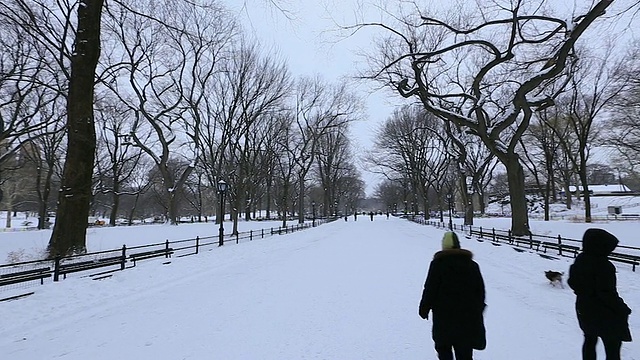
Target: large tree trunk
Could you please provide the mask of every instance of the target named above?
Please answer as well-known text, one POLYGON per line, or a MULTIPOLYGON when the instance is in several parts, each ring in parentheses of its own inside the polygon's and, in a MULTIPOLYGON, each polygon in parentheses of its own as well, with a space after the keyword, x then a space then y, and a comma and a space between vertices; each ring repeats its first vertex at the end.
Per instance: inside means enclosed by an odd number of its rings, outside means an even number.
POLYGON ((6 202, 5 205, 7 207, 6 214, 6 228, 11 228, 12 226, 12 204, 10 198, 11 197, 9 197, 6 202))
POLYGON ((525 190, 525 180, 523 168, 520 162, 517 154, 513 154, 508 157, 504 163, 506 168, 509 187, 511 210, 511 217, 512 221, 511 228, 513 235, 529 235, 530 231, 528 219, 528 213, 525 190))
POLYGON ((81 0, 78 9, 78 20, 76 38, 74 44, 74 52, 71 59, 71 72, 67 102, 67 154, 59 193, 56 220, 48 248, 49 257, 63 256, 73 253, 81 253, 86 251, 86 234, 91 194, 91 181, 94 163, 96 140, 93 109, 95 72, 100 52, 100 25, 103 0, 81 0))
POLYGON ((128 221, 128 225, 131 226, 133 223, 133 218, 136 210, 140 195, 140 192, 138 192, 135 197, 133 205, 130 210, 128 221))
POLYGON ((120 200, 120 196, 119 191, 120 191, 119 186, 114 183, 113 196, 112 201, 112 205, 110 213, 109 222, 110 226, 115 226, 116 224, 117 215, 119 207, 120 200))
POLYGON ((460 176, 460 185, 461 201, 463 206, 464 212, 464 225, 468 226, 473 225, 473 220, 474 214, 472 201, 471 196, 468 191, 468 188, 466 182, 466 176, 460 176))
POLYGON ((581 182, 584 199, 585 213, 585 223, 592 223, 590 200, 590 196, 588 186, 587 168, 586 161, 587 160, 581 159, 581 163, 579 173, 579 177, 581 182))

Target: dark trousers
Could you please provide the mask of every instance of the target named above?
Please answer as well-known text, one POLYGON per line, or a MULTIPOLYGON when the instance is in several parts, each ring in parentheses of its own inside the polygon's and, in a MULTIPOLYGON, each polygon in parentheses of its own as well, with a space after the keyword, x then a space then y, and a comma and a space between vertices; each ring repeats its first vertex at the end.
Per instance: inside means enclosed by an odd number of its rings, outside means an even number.
POLYGON ((472 360, 473 349, 471 345, 449 344, 436 344, 435 348, 438 354, 438 360, 454 360, 453 353, 455 351, 455 360, 472 360), (453 352, 451 351, 453 347, 453 352))
MULTIPOLYGON (((597 336, 584 334, 584 341, 582 351, 583 360, 596 360, 596 345, 598 340, 597 336)), ((621 340, 617 340, 607 339, 603 338, 603 343, 605 350, 606 360, 620 360, 621 340)))

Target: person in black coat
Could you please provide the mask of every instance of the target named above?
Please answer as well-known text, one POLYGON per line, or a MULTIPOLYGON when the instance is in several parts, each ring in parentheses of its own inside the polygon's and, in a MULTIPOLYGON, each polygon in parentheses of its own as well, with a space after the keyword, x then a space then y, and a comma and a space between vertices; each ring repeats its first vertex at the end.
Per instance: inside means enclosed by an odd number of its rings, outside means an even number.
POLYGON ((619 360, 622 341, 631 341, 631 336, 628 324, 628 316, 632 312, 619 295, 616 288, 616 270, 614 266, 608 259, 608 255, 614 250, 618 243, 618 238, 603 229, 591 228, 584 233, 582 241, 582 251, 576 258, 574 263, 570 266, 568 284, 574 291, 576 295, 576 309, 579 325, 584 334, 584 341, 582 349, 582 356, 584 360, 596 360, 596 345, 599 337, 603 341, 607 360, 619 360))
POLYGON ((484 282, 478 265, 473 259, 472 252, 460 248, 460 242, 455 232, 445 232, 442 243, 442 251, 437 252, 430 264, 419 307, 419 315, 426 320, 431 310, 433 319, 432 335, 437 353, 440 360, 453 360, 453 351, 457 360, 467 360, 472 359, 473 349, 483 350, 486 346, 486 341, 483 317, 483 311, 485 307, 485 291, 484 282))

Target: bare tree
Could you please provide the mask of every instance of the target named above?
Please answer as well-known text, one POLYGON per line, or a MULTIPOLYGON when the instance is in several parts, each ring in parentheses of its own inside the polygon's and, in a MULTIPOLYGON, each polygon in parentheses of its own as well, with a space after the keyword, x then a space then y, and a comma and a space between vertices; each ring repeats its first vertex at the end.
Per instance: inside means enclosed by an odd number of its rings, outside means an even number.
POLYGON ((305 190, 309 172, 314 162, 320 137, 337 129, 346 129, 349 123, 359 118, 361 109, 360 102, 348 88, 346 83, 342 82, 332 85, 328 84, 318 77, 313 78, 301 78, 296 87, 294 97, 294 135, 295 140, 288 149, 295 164, 298 187, 298 223, 304 223, 305 190))
POLYGON ((556 185, 555 164, 557 163, 558 155, 561 146, 557 136, 549 126, 545 125, 545 122, 552 122, 549 118, 550 113, 549 108, 537 113, 537 117, 545 119, 532 123, 522 138, 522 152, 527 161, 524 164, 533 176, 536 182, 539 191, 544 200, 544 220, 548 222, 550 215, 550 203, 556 201, 556 185))
POLYGON ((593 146, 598 145, 599 130, 598 121, 604 111, 611 106, 615 98, 620 95, 623 88, 622 84, 614 80, 612 65, 608 55, 600 59, 585 59, 572 78, 565 121, 570 130, 570 136, 560 136, 564 131, 551 127, 556 133, 559 141, 577 173, 582 187, 581 191, 584 197, 585 209, 585 222, 591 222, 591 211, 588 175, 588 163, 590 150, 593 146), (571 143, 570 139, 575 139, 575 148, 570 147, 571 143))
POLYGON ((609 131, 605 132, 603 144, 616 150, 616 155, 613 159, 614 163, 628 176, 637 177, 640 173, 640 122, 636 119, 640 118, 640 80, 637 75, 640 71, 640 45, 637 41, 630 44, 626 55, 615 73, 615 80, 622 88, 622 94, 613 101, 613 115, 607 120, 605 126, 609 131))
POLYGON ((115 226, 120 207, 120 200, 123 195, 134 195, 138 190, 131 192, 127 185, 140 163, 143 151, 138 147, 133 147, 129 139, 128 126, 128 119, 133 113, 120 103, 105 98, 97 104, 98 114, 97 118, 98 132, 98 147, 95 174, 98 180, 97 191, 103 194, 109 194, 111 198, 110 204, 109 225, 115 226))
POLYGON ((52 106, 44 107, 39 110, 39 115, 43 118, 50 118, 52 121, 44 120, 51 124, 49 128, 36 131, 31 141, 25 144, 25 155, 35 168, 35 189, 38 205, 38 229, 44 229, 49 227, 50 223, 49 215, 50 203, 54 178, 61 179, 62 169, 62 155, 65 151, 64 147, 65 129, 64 120, 65 114, 62 110, 65 106, 59 103, 63 101, 57 101, 58 106, 52 106))
POLYGON ((153 13, 153 17, 136 12, 110 12, 108 31, 117 42, 117 51, 112 51, 110 62, 118 65, 104 68, 106 84, 135 115, 130 128, 130 141, 141 149, 153 160, 163 178, 164 193, 167 198, 168 220, 171 224, 177 224, 179 198, 177 194, 197 164, 200 121, 199 105, 207 94, 206 84, 212 76, 220 52, 232 34, 227 35, 228 19, 217 6, 201 6, 188 2, 153 4, 135 4, 148 13, 153 13), (188 164, 179 175, 174 175, 169 167, 171 158, 179 159, 188 164), (219 16, 214 23, 208 17, 212 13, 219 16), (160 36, 164 41, 153 41, 160 36))
POLYGON ((374 71, 370 77, 397 89, 401 96, 417 98, 426 110, 447 122, 451 122, 479 137, 507 169, 512 210, 512 232, 517 235, 529 234, 527 207, 524 189, 524 174, 519 155, 516 150, 520 138, 528 126, 533 113, 551 105, 558 94, 550 85, 562 83, 568 74, 567 65, 571 63, 574 45, 592 23, 602 16, 613 0, 604 0, 582 9, 582 13, 567 20, 550 16, 541 2, 514 1, 506 6, 495 4, 469 9, 450 9, 457 14, 444 20, 419 11, 419 6, 413 2, 413 15, 397 17, 397 24, 375 23, 356 24, 352 29, 374 26, 387 30, 390 35, 378 42, 377 53, 371 54, 370 59, 374 71))

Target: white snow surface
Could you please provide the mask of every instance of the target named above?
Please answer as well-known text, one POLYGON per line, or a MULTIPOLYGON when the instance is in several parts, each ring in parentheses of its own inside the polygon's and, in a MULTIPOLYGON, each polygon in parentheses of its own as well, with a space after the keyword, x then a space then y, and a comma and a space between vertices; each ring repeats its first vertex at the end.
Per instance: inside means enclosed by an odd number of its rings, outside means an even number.
MULTIPOLYGON (((392 217, 378 216, 372 221, 363 216, 356 221, 338 221, 295 233, 211 248, 196 255, 171 259, 167 265, 164 259, 151 259, 102 280, 93 280, 86 276, 91 272, 71 274, 64 280, 10 291, 35 291, 33 295, 16 300, 0 302, 0 359, 22 360, 61 359, 167 359, 274 359, 366 359, 387 360, 436 359, 431 336, 431 320, 421 320, 417 310, 429 262, 439 249, 443 230, 392 217)), ((487 348, 474 354, 476 360, 510 360, 579 359, 582 336, 574 311, 575 296, 569 288, 552 287, 543 275, 545 270, 567 271, 573 259, 548 260, 529 252, 517 252, 505 244, 498 246, 461 236, 462 247, 471 250, 482 271, 486 286, 486 308, 487 348)), ((90 229, 88 236, 88 250, 120 247, 123 242, 143 244, 215 233, 215 225, 183 224, 178 226, 158 225, 90 229)), ((634 312, 629 319, 633 336, 640 336, 639 273, 632 272, 629 265, 617 264, 619 292, 634 312)), ((0 249, 15 248, 17 236, 26 248, 41 246, 49 231, 0 233, 0 249)), ((637 243, 638 222, 612 223, 602 224, 626 243, 637 243)), ((578 234, 590 225, 555 221, 545 223, 545 232, 578 234)), ((622 345, 622 359, 640 360, 640 343, 636 341, 622 345)), ((489 227, 505 223, 505 219, 484 219, 475 223, 489 227)), ((271 227, 268 223, 250 223, 244 227, 271 227)), ((603 348, 598 344, 598 359, 604 359, 603 348)), ((10 292, 0 288, 0 297, 10 292)), ((537 222, 531 228, 543 229, 537 222)))

